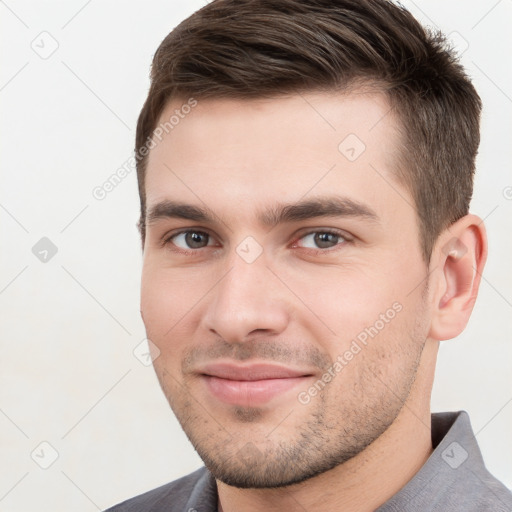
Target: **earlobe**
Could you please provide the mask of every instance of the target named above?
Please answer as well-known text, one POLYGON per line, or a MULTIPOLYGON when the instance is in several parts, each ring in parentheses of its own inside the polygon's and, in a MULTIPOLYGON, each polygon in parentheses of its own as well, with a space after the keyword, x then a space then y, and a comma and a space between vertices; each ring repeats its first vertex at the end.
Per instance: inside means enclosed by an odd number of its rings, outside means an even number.
POLYGON ((440 341, 454 338, 462 332, 467 324, 475 303, 487 254, 487 242, 485 228, 481 219, 474 215, 467 215, 453 224, 444 232, 440 235, 432 253, 431 264, 435 270, 432 319, 429 337, 440 341))

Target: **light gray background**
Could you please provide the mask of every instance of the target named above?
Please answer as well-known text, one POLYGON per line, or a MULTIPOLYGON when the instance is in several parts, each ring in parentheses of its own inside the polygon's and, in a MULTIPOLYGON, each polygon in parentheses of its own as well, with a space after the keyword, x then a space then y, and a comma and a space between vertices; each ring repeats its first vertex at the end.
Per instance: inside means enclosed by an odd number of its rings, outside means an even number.
MULTIPOLYGON (((148 88, 149 62, 159 43, 176 24, 205 3, 199 0, 141 2, 88 1, 44 2, 10 0, 0 3, 1 34, 0 102, 2 111, 0 214, 2 244, 0 254, 0 309, 2 316, 0 410, 0 511, 69 510, 86 512, 101 509, 190 472, 202 465, 169 409, 150 366, 144 366, 132 352, 146 336, 139 314, 140 245, 135 225, 139 214, 135 172, 130 173, 103 201, 93 198, 92 190, 107 180, 132 154, 136 120, 148 88), (48 237, 59 251, 42 263, 31 250, 42 237, 48 237)), ((423 22, 451 34, 485 104, 473 212, 486 219, 491 250, 475 311, 467 329, 458 339, 442 343, 433 395, 433 411, 467 409, 489 470, 512 488, 512 396, 511 375, 512 251, 510 223, 512 207, 512 129, 511 42, 512 0, 488 1, 414 1, 404 3, 423 22)))

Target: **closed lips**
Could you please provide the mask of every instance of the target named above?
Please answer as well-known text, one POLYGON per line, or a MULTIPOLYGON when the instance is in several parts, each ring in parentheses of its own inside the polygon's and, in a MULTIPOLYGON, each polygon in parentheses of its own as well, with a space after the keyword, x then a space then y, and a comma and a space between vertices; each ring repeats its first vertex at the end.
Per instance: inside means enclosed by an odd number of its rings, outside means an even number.
POLYGON ((216 377, 229 380, 242 381, 251 381, 273 379, 284 379, 311 376, 313 372, 297 370, 281 366, 265 364, 254 364, 245 366, 222 363, 207 365, 198 371, 198 373, 208 376, 216 377))
POLYGON ((313 376, 310 372, 275 365, 263 364, 242 365, 224 364, 220 363, 206 366, 199 372, 209 394, 215 398, 227 404, 248 407, 262 406, 275 398, 283 396, 294 387, 300 384, 304 385, 304 379, 313 376))

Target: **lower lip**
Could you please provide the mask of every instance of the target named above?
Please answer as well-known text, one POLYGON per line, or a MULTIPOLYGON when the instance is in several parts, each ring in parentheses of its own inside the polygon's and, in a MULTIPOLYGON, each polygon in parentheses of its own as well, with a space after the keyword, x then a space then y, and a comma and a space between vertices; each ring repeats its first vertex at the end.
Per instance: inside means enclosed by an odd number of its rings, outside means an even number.
POLYGON ((210 376, 203 376, 206 385, 211 394, 221 401, 231 405, 248 406, 253 406, 262 405, 274 398, 285 393, 301 383, 303 386, 308 377, 284 378, 269 379, 252 381, 241 381, 231 380, 210 376))

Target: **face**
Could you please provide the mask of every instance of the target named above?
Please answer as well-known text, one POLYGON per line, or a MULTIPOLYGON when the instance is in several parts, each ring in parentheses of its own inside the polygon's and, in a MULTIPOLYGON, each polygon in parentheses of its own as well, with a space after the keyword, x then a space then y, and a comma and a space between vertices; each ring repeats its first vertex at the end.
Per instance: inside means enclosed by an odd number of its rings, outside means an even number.
POLYGON ((146 177, 147 223, 142 280, 141 313, 155 353, 154 367, 164 393, 188 437, 216 479, 238 487, 275 487, 300 482, 351 459, 388 429, 410 394, 428 331, 429 317, 423 294, 427 269, 422 257, 412 197, 393 177, 400 140, 396 122, 383 95, 353 92, 349 94, 316 93, 263 100, 199 100, 192 110, 183 108, 187 101, 172 101, 160 119, 165 123, 177 109, 186 113, 150 152, 146 177))

